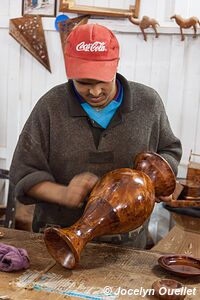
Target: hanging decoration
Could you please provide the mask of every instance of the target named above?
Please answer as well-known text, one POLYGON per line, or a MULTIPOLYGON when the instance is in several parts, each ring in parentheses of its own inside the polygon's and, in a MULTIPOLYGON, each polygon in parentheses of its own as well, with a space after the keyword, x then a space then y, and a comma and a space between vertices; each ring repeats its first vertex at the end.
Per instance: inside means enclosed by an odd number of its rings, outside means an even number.
POLYGON ((185 38, 183 32, 183 28, 186 29, 191 28, 189 27, 193 27, 194 31, 193 39, 194 38, 196 38, 197 34, 196 35, 197 31, 197 24, 199 24, 200 26, 200 22, 198 18, 194 16, 191 17, 187 19, 185 19, 179 15, 175 15, 177 14, 173 15, 170 19, 175 19, 175 22, 179 25, 181 34, 181 41, 184 41, 185 38))
POLYGON ((68 20, 69 18, 67 15, 63 14, 59 15, 58 15, 55 20, 55 27, 56 31, 59 31, 59 25, 58 27, 59 22, 62 22, 68 20))
POLYGON ((129 17, 130 22, 134 24, 134 25, 138 25, 140 28, 143 34, 144 40, 147 41, 147 36, 144 30, 145 29, 150 28, 148 27, 152 27, 154 29, 155 33, 155 36, 157 39, 159 35, 157 30, 157 26, 159 26, 159 24, 157 20, 149 17, 147 16, 142 16, 144 17, 140 20, 131 16, 132 17, 129 17))
POLYGON ((82 16, 66 20, 59 22, 58 24, 60 35, 63 52, 63 56, 64 55, 65 43, 68 36, 72 30, 76 27, 80 25, 86 24, 87 23, 90 16, 88 15, 84 16, 82 16))
POLYGON ((9 30, 9 34, 27 50, 31 54, 50 72, 51 72, 48 54, 45 38, 44 32, 42 24, 41 17, 39 16, 31 16, 27 15, 20 18, 10 19, 9 30))
POLYGON ((22 0, 22 15, 38 15, 46 17, 54 17, 56 16, 57 0, 22 0))

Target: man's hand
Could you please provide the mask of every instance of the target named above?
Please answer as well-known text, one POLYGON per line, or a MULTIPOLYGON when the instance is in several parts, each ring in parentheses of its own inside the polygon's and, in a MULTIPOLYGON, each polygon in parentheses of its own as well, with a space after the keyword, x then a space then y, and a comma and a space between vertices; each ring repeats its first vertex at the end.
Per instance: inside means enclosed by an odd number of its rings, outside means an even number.
POLYGON ((45 181, 39 183, 35 185, 27 191, 27 194, 32 197, 46 202, 53 203, 66 206, 67 207, 76 208, 82 206, 85 198, 89 194, 99 178, 95 175, 89 172, 85 172, 75 176, 70 182, 68 186, 62 185, 57 183, 45 181))
POLYGON ((156 202, 158 202, 158 203, 162 201, 163 202, 167 202, 165 203, 177 200, 183 189, 183 186, 178 182, 176 182, 176 186, 174 191, 173 194, 172 194, 169 196, 164 196, 166 197, 160 196, 158 200, 158 198, 156 198, 156 202))
POLYGON ((156 198, 156 201, 157 203, 162 202, 167 202, 165 203, 170 202, 174 199, 173 198, 171 194, 170 196, 161 196, 158 198, 156 198))
POLYGON ((98 179, 99 178, 95 175, 89 172, 85 172, 78 175, 77 175, 72 179, 67 187, 66 196, 66 205, 65 202, 63 204, 69 207, 74 207, 74 208, 82 206, 85 198, 89 194, 96 183, 98 179))

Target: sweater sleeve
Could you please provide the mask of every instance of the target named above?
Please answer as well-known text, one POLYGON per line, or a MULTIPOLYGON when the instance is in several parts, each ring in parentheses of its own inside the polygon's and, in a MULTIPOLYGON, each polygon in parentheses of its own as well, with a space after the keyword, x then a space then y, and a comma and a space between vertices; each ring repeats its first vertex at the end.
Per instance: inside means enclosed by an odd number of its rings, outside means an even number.
POLYGON ((41 99, 37 104, 33 110, 25 125, 19 138, 13 157, 10 170, 10 181, 14 184, 15 188, 15 195, 19 201, 25 204, 31 204, 39 202, 39 200, 29 197, 26 193, 30 188, 39 183, 45 181, 49 181, 53 182, 55 181, 50 169, 48 161, 49 149, 49 141, 50 137, 49 122, 50 124, 49 118, 48 111, 43 100, 41 99))
POLYGON ((158 147, 158 154, 159 154, 165 159, 166 159, 172 168, 175 174, 176 176, 178 171, 178 167, 182 154, 182 148, 180 140, 173 134, 168 118, 165 111, 164 106, 163 107, 160 117, 160 135, 158 147))

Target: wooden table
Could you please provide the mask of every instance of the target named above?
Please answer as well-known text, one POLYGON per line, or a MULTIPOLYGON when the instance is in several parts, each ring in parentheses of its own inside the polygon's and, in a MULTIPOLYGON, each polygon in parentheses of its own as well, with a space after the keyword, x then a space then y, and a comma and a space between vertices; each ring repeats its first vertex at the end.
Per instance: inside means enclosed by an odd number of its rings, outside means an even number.
POLYGON ((200 219, 189 216, 184 215, 180 215, 173 213, 172 216, 176 224, 167 235, 167 236, 163 238, 160 242, 151 249, 153 251, 159 251, 165 253, 173 253, 189 255, 200 259, 200 219))
POLYGON ((157 265, 157 261, 161 254, 159 252, 136 250, 130 248, 111 246, 104 244, 99 244, 89 243, 86 247, 81 257, 81 264, 74 270, 67 270, 56 263, 53 267, 54 262, 48 253, 44 244, 42 235, 28 232, 9 229, 1 228, 0 229, 5 235, 1 240, 2 243, 9 244, 18 247, 25 248, 28 252, 31 264, 30 270, 10 273, 0 272, 0 299, 21 300, 30 300, 35 299, 40 300, 83 299, 132 299, 136 300, 143 299, 156 299, 152 294, 151 286, 154 281, 163 278, 168 278, 175 279, 182 282, 188 288, 197 288, 196 295, 190 296, 185 296, 187 300, 196 299, 200 300, 200 280, 198 277, 188 278, 181 278, 170 274, 157 265), (124 294, 124 289, 128 290, 133 296, 115 296, 113 295, 108 297, 102 296, 102 288, 109 285, 113 291, 119 292, 119 287, 124 294), (46 271, 40 279, 33 281, 34 276, 42 275, 39 272, 46 270, 46 271), (28 289, 18 286, 24 284, 25 278, 28 289), (152 295, 143 297, 143 292, 152 295), (48 271, 49 265, 51 267, 48 271))

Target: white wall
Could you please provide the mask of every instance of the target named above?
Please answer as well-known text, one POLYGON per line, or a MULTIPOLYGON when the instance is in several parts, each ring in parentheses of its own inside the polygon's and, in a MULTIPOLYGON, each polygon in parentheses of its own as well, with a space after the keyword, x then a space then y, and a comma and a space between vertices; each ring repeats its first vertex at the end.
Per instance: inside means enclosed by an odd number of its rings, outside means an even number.
MULTIPOLYGON (((178 176, 184 176, 191 148, 195 153, 200 153, 200 72, 200 61, 199 57, 200 41, 200 35, 196 39, 192 39, 192 30, 187 30, 187 35, 184 42, 180 41, 179 29, 175 23, 170 20, 170 16, 175 13, 188 17, 194 15, 200 18, 200 2, 195 0, 141 0, 140 16, 147 15, 157 19, 160 24, 160 37, 156 39, 149 28, 148 41, 144 42, 143 37, 139 29, 126 20, 93 19, 89 22, 97 22, 107 26, 114 31, 121 44, 121 57, 119 71, 129 79, 141 82, 153 87, 160 93, 166 108, 174 133, 181 139, 183 146, 183 156, 178 176)), ((43 18, 43 24, 49 53, 52 75, 8 34, 9 18, 21 17, 21 0, 0 0, 0 6, 0 167, 9 168, 13 152, 21 129, 31 110, 41 95, 55 85, 66 81, 64 64, 59 35, 54 28, 54 18, 43 18)), ((121 0, 108 0, 80 1, 76 0, 76 4, 86 4, 91 5, 127 8, 135 1, 121 0)), ((71 17, 76 16, 67 14, 71 17)))

